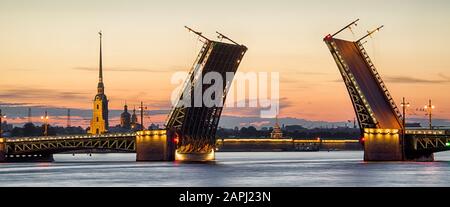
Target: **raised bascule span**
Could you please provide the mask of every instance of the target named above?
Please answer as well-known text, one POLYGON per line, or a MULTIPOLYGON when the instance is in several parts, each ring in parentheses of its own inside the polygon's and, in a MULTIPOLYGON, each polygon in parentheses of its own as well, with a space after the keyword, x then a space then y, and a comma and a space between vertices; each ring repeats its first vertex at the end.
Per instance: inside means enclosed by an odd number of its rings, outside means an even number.
POLYGON ((200 33, 188 27, 185 27, 191 32, 199 36, 204 44, 201 49, 177 98, 177 101, 169 114, 166 124, 167 129, 175 134, 178 140, 176 154, 176 159, 181 160, 209 160, 214 159, 214 154, 216 138, 215 136, 227 93, 231 85, 232 79, 227 78, 227 73, 235 73, 237 70, 248 47, 237 43, 221 33, 217 32, 220 39, 225 39, 231 43, 213 41, 204 36, 200 33), (206 84, 202 82, 204 76, 211 72, 219 73, 222 79, 221 94, 213 94, 214 98, 219 98, 220 100, 218 105, 209 106, 201 100, 204 92, 214 84, 206 84), (194 89, 201 90, 201 93, 196 93, 194 89), (195 103, 199 100, 203 103, 195 103))
POLYGON ((377 28, 356 41, 350 41, 336 38, 334 37, 346 29, 357 25, 358 19, 332 35, 330 34, 325 37, 324 41, 328 47, 337 65, 351 99, 363 138, 365 154, 364 152, 364 159, 368 161, 372 161, 433 160, 433 153, 440 151, 449 150, 448 144, 450 135, 444 130, 406 130, 402 124, 403 118, 387 88, 381 77, 363 46, 363 40, 368 37, 379 31, 383 26, 377 28))
POLYGON ((198 32, 186 27, 189 31, 198 35, 204 44, 198 55, 178 96, 177 101, 167 118, 165 129, 139 131, 135 133, 111 133, 92 135, 53 136, 43 137, 26 137, 10 139, 0 138, 0 162, 43 161, 53 161, 53 154, 56 153, 92 150, 112 152, 136 152, 136 161, 169 161, 173 160, 192 161, 209 161, 215 159, 214 153, 216 140, 215 136, 227 93, 233 80, 227 77, 227 73, 235 73, 239 66, 248 47, 237 43, 221 33, 217 32, 219 38, 229 42, 213 41, 198 32), (218 95, 221 104, 211 106, 204 103, 198 105, 194 104, 195 96, 201 94, 216 83, 206 84, 202 81, 204 76, 211 71, 220 74, 223 81, 222 94, 211 93, 213 99, 218 95), (201 93, 193 92, 200 85, 201 93), (188 99, 191 105, 182 104, 188 99))

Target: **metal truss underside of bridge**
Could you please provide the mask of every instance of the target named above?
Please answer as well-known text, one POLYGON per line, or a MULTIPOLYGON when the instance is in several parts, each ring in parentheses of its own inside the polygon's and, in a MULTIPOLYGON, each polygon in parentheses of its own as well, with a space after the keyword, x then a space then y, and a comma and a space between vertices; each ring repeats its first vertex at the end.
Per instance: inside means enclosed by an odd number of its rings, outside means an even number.
POLYGON ((422 137, 418 138, 414 138, 414 148, 418 151, 427 151, 429 150, 434 152, 445 151, 449 149, 450 148, 446 144, 450 142, 450 137, 422 137))
POLYGON ((132 133, 120 135, 115 134, 99 136, 87 136, 61 137, 24 138, 13 140, 6 142, 6 154, 9 155, 38 154, 50 154, 62 152, 93 149, 98 150, 128 152, 135 152, 136 147, 135 144, 135 137, 132 133))
POLYGON ((410 151, 417 152, 432 153, 437 152, 446 151, 450 149, 450 133, 446 130, 407 130, 405 137, 408 143, 410 151))
MULTIPOLYGON (((202 103, 201 106, 196 106, 194 102, 195 98, 194 88, 198 88, 198 84, 202 84, 201 89, 203 93, 213 84, 203 84, 202 81, 204 76, 209 72, 217 72, 222 76, 223 84, 223 96, 221 100, 222 105, 224 103, 228 90, 231 85, 231 80, 226 80, 226 73, 230 72, 235 73, 247 49, 244 45, 232 44, 206 40, 178 96, 177 102, 168 117, 166 124, 167 130, 173 130, 179 138, 177 149, 178 153, 208 153, 215 149, 215 136, 217 128, 222 111, 223 106, 216 106, 209 107, 202 103), (191 103, 187 107, 186 103, 191 103)), ((213 94, 213 99, 218 95, 213 94)))

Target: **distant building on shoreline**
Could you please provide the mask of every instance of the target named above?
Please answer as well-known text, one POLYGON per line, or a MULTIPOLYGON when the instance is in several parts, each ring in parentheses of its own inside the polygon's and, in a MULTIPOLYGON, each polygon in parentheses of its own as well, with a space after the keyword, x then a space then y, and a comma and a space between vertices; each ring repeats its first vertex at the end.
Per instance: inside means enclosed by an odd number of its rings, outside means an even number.
POLYGON ((279 125, 278 121, 278 117, 276 117, 276 122, 271 133, 271 135, 270 133, 272 139, 279 139, 283 138, 283 133, 279 125))

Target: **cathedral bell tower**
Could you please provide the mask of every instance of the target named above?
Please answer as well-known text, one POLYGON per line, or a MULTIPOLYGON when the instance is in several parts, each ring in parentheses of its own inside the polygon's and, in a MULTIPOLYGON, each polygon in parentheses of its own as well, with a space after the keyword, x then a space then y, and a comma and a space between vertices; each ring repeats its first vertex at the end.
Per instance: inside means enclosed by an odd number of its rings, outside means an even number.
POLYGON ((99 34, 100 46, 99 69, 99 80, 97 90, 97 94, 94 98, 93 103, 93 114, 92 119, 90 125, 90 133, 93 134, 100 134, 105 133, 107 132, 109 127, 108 118, 108 101, 107 97, 104 92, 103 76, 102 71, 102 33, 100 30, 99 34))

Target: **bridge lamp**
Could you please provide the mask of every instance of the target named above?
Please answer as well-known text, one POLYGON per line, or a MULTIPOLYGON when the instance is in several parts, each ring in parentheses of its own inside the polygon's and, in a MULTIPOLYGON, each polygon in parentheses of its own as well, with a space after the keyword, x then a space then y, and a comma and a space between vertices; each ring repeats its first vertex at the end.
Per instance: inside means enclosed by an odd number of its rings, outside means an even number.
POLYGON ((6 118, 6 115, 2 115, 1 113, 1 109, 0 112, 0 139, 3 133, 2 126, 2 118, 6 118))
POLYGON ((429 127, 431 131, 433 129, 432 124, 432 112, 434 108, 435 110, 435 106, 433 105, 432 104, 431 100, 430 98, 428 105, 425 105, 424 108, 427 112, 428 114, 427 113, 429 120, 429 127))
POLYGON ((402 107, 410 107, 410 104, 408 103, 404 104, 401 104, 402 107))
POLYGON ((446 145, 448 147, 450 147, 450 142, 447 142, 446 145))
POLYGON ((48 122, 49 116, 47 115, 47 111, 45 111, 45 115, 40 117, 42 118, 41 119, 45 121, 44 126, 44 136, 47 136, 48 134, 48 122))

